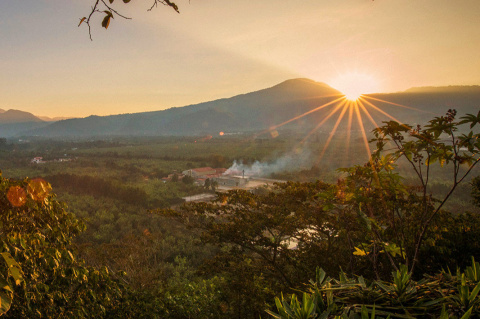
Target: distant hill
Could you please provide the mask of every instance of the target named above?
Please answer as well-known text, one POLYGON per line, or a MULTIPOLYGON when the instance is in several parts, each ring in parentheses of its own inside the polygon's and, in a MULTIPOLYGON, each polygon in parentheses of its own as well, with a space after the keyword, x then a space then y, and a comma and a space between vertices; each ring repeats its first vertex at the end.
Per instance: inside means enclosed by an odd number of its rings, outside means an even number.
POLYGON ((473 85, 471 86, 445 86, 435 87, 431 86, 421 87, 417 87, 411 88, 405 91, 407 93, 478 93, 480 90, 480 86, 478 85, 473 85))
POLYGON ((28 112, 17 110, 9 109, 11 110, 0 112, 0 124, 20 123, 33 122, 43 122, 43 121, 34 115, 28 112))
POLYGON ((402 121, 410 124, 417 123, 423 123, 435 116, 444 115, 448 109, 456 109, 458 114, 461 116, 467 113, 472 113, 476 114, 480 108, 480 86, 449 86, 447 87, 430 87, 412 88, 403 92, 382 94, 369 94, 368 97, 379 99, 401 105, 411 107, 409 108, 401 107, 397 105, 387 103, 376 100, 371 101, 375 103, 378 107, 402 121))
MULTIPOLYGON (((341 93, 328 85, 307 79, 291 79, 269 88, 228 98, 160 111, 104 116, 90 116, 85 118, 67 119, 25 130, 16 134, 52 137, 132 136, 143 136, 216 135, 220 132, 241 133, 259 132, 274 127, 299 132, 309 132, 321 122, 326 120, 320 129, 327 133, 331 130, 341 112, 340 108, 335 109, 334 104, 323 108, 319 107, 342 97, 341 93), (331 110, 336 110, 336 114, 330 117, 331 110), (276 127, 284 122, 289 122, 282 126, 276 127), (301 116, 308 112, 308 116, 301 116)), ((413 88, 403 92, 380 94, 367 94, 365 99, 375 105, 379 110, 364 103, 370 116, 365 116, 363 124, 368 131, 374 127, 370 118, 378 124, 390 119, 384 112, 403 122, 410 123, 423 123, 435 116, 443 114, 450 108, 455 108, 461 114, 478 112, 480 105, 480 86, 435 87, 413 88)), ((351 130, 359 130, 358 122, 353 120, 351 130)), ((349 125, 339 125, 338 131, 346 130, 349 125)), ((349 112, 345 112, 346 121, 349 112)), ((360 113, 366 113, 361 108, 360 113)))
MULTIPOLYGON (((325 84, 306 79, 293 79, 281 83, 273 87, 224 99, 160 111, 108 116, 91 116, 81 119, 73 119, 56 122, 44 128, 28 132, 33 135, 56 136, 79 136, 106 135, 196 135, 217 134, 221 131, 230 132, 249 132, 261 130, 306 112, 317 106, 332 100, 332 96, 340 97, 341 93, 325 84)), ((311 117, 303 119, 308 121, 310 126, 319 119, 319 115, 315 114, 311 117)))
POLYGON ((0 137, 10 137, 21 133, 27 131, 34 129, 40 128, 48 124, 42 120, 31 113, 18 110, 11 109, 7 111, 0 109, 0 137))
POLYGON ((73 117, 54 117, 40 116, 37 115, 38 118, 46 122, 54 122, 67 119, 71 119, 73 117))

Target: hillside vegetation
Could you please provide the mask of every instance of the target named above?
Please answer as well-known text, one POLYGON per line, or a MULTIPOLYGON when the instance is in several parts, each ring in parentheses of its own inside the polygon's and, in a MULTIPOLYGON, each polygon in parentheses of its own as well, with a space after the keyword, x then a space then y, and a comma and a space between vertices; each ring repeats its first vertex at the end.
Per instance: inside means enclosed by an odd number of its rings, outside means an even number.
POLYGON ((426 127, 400 125, 392 120, 374 131, 372 144, 377 150, 369 159, 362 144, 351 142, 348 154, 341 134, 320 162, 301 162, 275 173, 274 177, 294 180, 252 193, 241 189, 219 194, 215 202, 179 205, 183 196, 210 191, 186 181, 165 182, 161 178, 174 171, 206 166, 228 168, 236 159, 250 165, 256 161, 270 165, 286 154, 308 152, 307 158, 317 159, 323 150, 329 134, 317 133, 309 144, 302 143, 303 135, 284 135, 250 138, 227 136, 199 138, 130 138, 89 141, 54 141, 41 139, 18 143, 3 143, 0 164, 3 170, 0 202, 2 206, 2 262, 0 268, 2 311, 6 317, 165 318, 253 318, 272 316, 282 318, 348 317, 391 318, 472 318, 480 314, 478 266, 472 257, 479 259, 480 219, 478 213, 480 182, 476 165, 480 148, 478 130, 480 114, 459 117, 451 110, 447 115, 434 118, 426 127), (42 157, 43 163, 31 163, 33 157, 42 157))

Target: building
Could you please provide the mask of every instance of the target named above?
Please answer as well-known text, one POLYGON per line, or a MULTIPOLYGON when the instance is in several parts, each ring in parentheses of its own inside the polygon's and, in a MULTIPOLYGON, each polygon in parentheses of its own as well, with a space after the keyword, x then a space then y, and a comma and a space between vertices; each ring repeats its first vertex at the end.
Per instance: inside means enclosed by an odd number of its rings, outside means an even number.
POLYGON ((240 176, 235 176, 225 175, 223 176, 215 177, 214 179, 218 184, 219 186, 234 187, 243 187, 248 184, 249 180, 249 178, 248 177, 240 176))
POLYGON ((207 178, 208 175, 215 175, 217 174, 217 170, 213 168, 209 167, 203 167, 201 168, 196 168, 183 171, 182 174, 186 176, 190 176, 196 179, 199 178, 207 178))
POLYGON ((46 163, 47 162, 43 161, 43 157, 34 157, 31 161, 31 163, 40 164, 46 163))

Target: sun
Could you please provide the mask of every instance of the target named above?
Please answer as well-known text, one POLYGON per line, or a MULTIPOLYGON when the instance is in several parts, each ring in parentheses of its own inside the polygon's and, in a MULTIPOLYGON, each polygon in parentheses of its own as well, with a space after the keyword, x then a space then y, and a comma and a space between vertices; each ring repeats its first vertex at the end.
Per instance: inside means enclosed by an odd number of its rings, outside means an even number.
POLYGON ((330 85, 334 88, 338 90, 345 95, 345 98, 351 101, 355 101, 363 94, 374 93, 378 92, 378 81, 372 76, 364 73, 354 72, 348 72, 339 75, 331 81, 330 85))

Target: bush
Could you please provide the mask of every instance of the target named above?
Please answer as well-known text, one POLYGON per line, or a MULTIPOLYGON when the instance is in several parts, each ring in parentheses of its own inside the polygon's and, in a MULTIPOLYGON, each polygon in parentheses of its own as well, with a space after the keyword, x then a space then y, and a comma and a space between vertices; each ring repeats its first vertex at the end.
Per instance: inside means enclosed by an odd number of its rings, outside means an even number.
POLYGON ((0 252, 4 262, 0 264, 0 281, 3 287, 0 291, 1 304, 0 313, 12 318, 28 318, 73 317, 77 318, 102 317, 111 309, 117 307, 117 303, 124 290, 118 281, 105 267, 101 268, 87 267, 82 260, 77 259, 72 248, 72 238, 85 228, 72 214, 67 212, 64 205, 56 200, 54 195, 50 193, 50 185, 41 179, 8 180, 0 176, 0 252))
POLYGON ((277 319, 310 318, 388 318, 457 318, 466 319, 472 317, 478 318, 480 314, 480 298, 478 294, 480 290, 480 264, 472 258, 472 264, 462 273, 458 269, 456 275, 443 271, 432 276, 426 276, 420 281, 412 280, 406 265, 391 273, 393 278, 389 281, 373 281, 369 282, 362 277, 348 278, 344 273, 340 273, 339 279, 328 278, 323 270, 317 269, 316 279, 308 284, 308 289, 303 293, 301 302, 295 294, 288 298, 281 297, 275 299, 277 312, 266 310, 270 315, 277 319))

